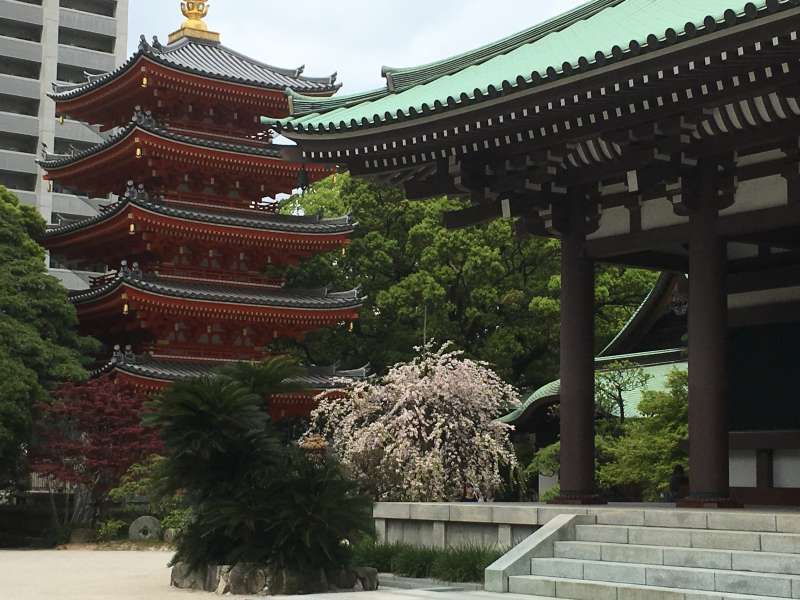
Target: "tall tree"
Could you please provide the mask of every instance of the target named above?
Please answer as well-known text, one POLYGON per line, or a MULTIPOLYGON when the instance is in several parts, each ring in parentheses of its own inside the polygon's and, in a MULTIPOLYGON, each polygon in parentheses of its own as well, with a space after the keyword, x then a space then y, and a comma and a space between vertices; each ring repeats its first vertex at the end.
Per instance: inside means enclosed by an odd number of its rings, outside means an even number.
POLYGON ((34 241, 45 231, 45 223, 34 208, 24 205, 4 187, 0 186, 0 488, 14 484, 22 474, 22 464, 30 441, 36 406, 49 398, 49 392, 62 382, 82 380, 88 375, 83 366, 87 363, 87 356, 98 349, 95 341, 77 335, 77 318, 74 308, 68 301, 66 291, 55 278, 47 275, 44 250, 34 241))
MULTIPOLYGON (((345 326, 312 334, 298 347, 308 360, 322 364, 342 360, 352 367, 369 361, 378 372, 414 357, 414 347, 432 339, 442 342, 452 340, 474 358, 492 363, 504 379, 520 387, 536 387, 552 379, 557 372, 559 327, 560 252, 558 241, 538 239, 519 240, 513 235, 511 222, 501 221, 451 232, 442 225, 443 213, 465 206, 461 200, 439 198, 423 201, 408 201, 399 188, 375 186, 344 174, 317 183, 310 192, 289 202, 287 210, 302 210, 307 214, 352 215, 359 225, 346 252, 320 256, 289 272, 293 285, 313 286, 322 281, 340 287, 361 286, 368 299, 352 332, 345 326)), ((614 267, 598 268, 596 299, 598 349, 614 336, 652 286, 656 276, 648 272, 614 267)))

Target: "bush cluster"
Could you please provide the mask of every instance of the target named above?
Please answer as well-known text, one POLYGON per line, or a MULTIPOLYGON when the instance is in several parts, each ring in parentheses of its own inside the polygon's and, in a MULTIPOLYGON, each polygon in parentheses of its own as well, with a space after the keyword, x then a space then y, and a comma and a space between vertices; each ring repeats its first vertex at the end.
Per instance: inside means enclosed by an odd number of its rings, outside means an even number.
POLYGON ((455 583, 462 582, 483 583, 485 569, 502 556, 507 550, 496 547, 466 546, 443 549, 419 548, 405 544, 382 544, 366 538, 353 546, 353 564, 375 568, 382 572, 392 573, 399 576, 418 578, 430 578, 455 583))

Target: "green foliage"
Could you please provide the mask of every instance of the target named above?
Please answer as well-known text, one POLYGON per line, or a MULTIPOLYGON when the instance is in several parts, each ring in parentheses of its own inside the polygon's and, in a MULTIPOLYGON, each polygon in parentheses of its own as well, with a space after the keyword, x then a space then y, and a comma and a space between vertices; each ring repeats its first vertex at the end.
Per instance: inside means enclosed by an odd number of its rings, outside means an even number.
POLYGON ((432 571, 434 562, 437 556, 437 551, 432 548, 418 548, 410 546, 400 546, 391 561, 391 572, 400 576, 416 578, 428 578, 432 577, 432 571))
POLYGON ((34 240, 43 234, 46 225, 34 208, 23 205, 5 188, 0 185, 0 488, 21 475, 21 461, 30 440, 36 405, 49 399, 49 392, 62 382, 83 380, 88 374, 85 370, 86 356, 97 350, 98 344, 77 334, 77 318, 74 308, 68 301, 66 291, 56 279, 47 274, 44 251, 34 240))
POLYGON ((178 382, 151 404, 147 423, 160 428, 166 450, 161 491, 170 494, 180 490, 191 513, 187 515, 173 562, 187 562, 196 567, 209 564, 259 563, 295 569, 344 567, 349 559, 349 549, 344 541, 368 532, 371 522, 371 501, 357 493, 355 484, 346 478, 337 463, 321 458, 308 456, 297 448, 282 446, 267 417, 265 396, 285 389, 281 382, 296 372, 289 361, 272 359, 263 364, 264 374, 247 370, 228 371, 221 377, 178 382))
POLYGON ((540 475, 551 477, 558 474, 560 467, 560 442, 556 442, 537 451, 525 471, 525 475, 529 478, 540 475))
POLYGON ((626 415, 625 395, 631 392, 644 389, 652 377, 635 364, 628 361, 614 362, 604 370, 596 373, 596 401, 598 409, 602 414, 619 416, 620 422, 624 422, 626 415))
POLYGON ((162 530, 173 530, 181 536, 188 528, 194 519, 194 514, 191 508, 176 508, 161 519, 161 524, 162 530))
POLYGON ((625 434, 618 438, 605 440, 603 451, 610 459, 599 467, 598 477, 601 484, 608 487, 638 484, 642 486, 645 500, 657 500, 662 492, 668 490, 670 477, 676 464, 686 464, 688 457, 679 444, 688 437, 688 373, 676 370, 669 375, 667 392, 646 392, 638 408, 643 418, 629 420, 625 426, 625 434))
POLYGON ((352 562, 353 566, 364 566, 376 568, 380 572, 390 572, 399 576, 419 578, 432 578, 448 582, 483 582, 484 570, 504 554, 505 550, 495 547, 467 546, 443 549, 419 548, 405 544, 382 544, 366 537, 354 545, 352 562))
POLYGON ((125 530, 129 526, 125 522, 117 519, 108 519, 99 524, 96 530, 96 539, 100 542, 109 542, 121 539, 125 530))
MULTIPOLYGON (((601 490, 609 491, 633 487, 641 489, 645 500, 650 501, 658 500, 662 492, 667 491, 674 466, 678 464, 686 464, 688 457, 680 445, 688 436, 688 373, 675 369, 668 377, 668 392, 645 391, 638 407, 641 417, 627 419, 621 427, 615 429, 598 427, 600 433, 595 436, 595 448, 598 482, 601 490)), ((539 474, 552 475, 560 469, 560 442, 538 450, 525 472, 529 478, 539 474)), ((545 503, 552 498, 550 494, 539 499, 545 503)))
POLYGON ((560 484, 557 484, 542 494, 540 496, 539 501, 546 504, 554 500, 560 496, 561 492, 560 484))
MULTIPOLYGON (((557 371, 559 328, 560 251, 558 241, 533 238, 522 242, 513 235, 511 222, 499 220, 485 225, 450 231, 442 226, 443 213, 465 207, 464 201, 442 198, 420 201, 406 201, 400 189, 374 186, 343 174, 316 184, 310 193, 290 203, 292 210, 301 205, 307 214, 352 215, 359 225, 345 254, 337 253, 320 256, 288 272, 292 286, 313 287, 323 282, 342 288, 361 286, 368 300, 352 333, 345 327, 313 333, 300 347, 285 339, 276 349, 293 348, 315 364, 329 364, 338 361, 354 365, 370 362, 378 372, 414 356, 413 348, 428 340, 453 341, 474 358, 492 363, 503 378, 520 387, 537 387, 551 380, 557 371)), ((615 267, 598 268, 597 289, 598 347, 615 335, 649 290, 656 277, 652 273, 615 267)))

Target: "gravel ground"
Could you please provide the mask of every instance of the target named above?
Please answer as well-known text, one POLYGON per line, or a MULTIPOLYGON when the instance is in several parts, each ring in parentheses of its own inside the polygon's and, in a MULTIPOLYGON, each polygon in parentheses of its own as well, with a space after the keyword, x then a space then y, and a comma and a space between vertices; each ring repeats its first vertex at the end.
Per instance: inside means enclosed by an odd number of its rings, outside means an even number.
MULTIPOLYGON (((168 552, 151 551, 145 552, 70 550, 66 551, 0 551, 0 598, 6 600, 210 600, 218 597, 214 594, 176 590, 169 587, 170 574, 167 565, 172 555, 168 552)), ((468 598, 472 600, 511 600, 515 598, 532 599, 524 596, 486 594, 482 592, 428 592, 420 590, 384 590, 373 593, 350 593, 302 596, 309 600, 319 599, 344 600, 409 600, 416 599, 461 600, 468 598)))

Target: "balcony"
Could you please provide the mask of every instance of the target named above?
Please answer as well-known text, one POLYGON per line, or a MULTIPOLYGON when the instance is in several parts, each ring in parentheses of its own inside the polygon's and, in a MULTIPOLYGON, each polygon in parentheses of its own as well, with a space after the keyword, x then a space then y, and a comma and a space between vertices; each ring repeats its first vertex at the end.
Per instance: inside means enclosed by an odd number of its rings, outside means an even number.
POLYGON ((117 22, 113 17, 109 17, 67 8, 60 8, 59 25, 66 28, 77 30, 108 37, 115 38, 117 34, 117 22))
MULTIPOLYGON (((3 49, 3 56, 18 60, 40 64, 42 55, 41 43, 19 39, 12 37, 0 35, 0 43, 3 49)), ((38 73, 36 77, 38 80, 38 73)))
POLYGON ((43 12, 41 6, 33 5, 25 2, 21 2, 14 0, 0 0, 0 18, 8 19, 39 26, 43 25, 43 12))
POLYGON ((115 55, 112 53, 103 52, 59 44, 58 56, 59 64, 76 67, 96 72, 107 72, 115 69, 115 55))
MULTIPOLYGON (((8 112, 0 110, 0 132, 7 134, 12 134, 37 138, 39 134, 39 126, 38 117, 8 112)), ((34 146, 32 152, 36 152, 37 148, 34 146)), ((1 142, 0 144, 0 149, 4 148, 1 142)))
POLYGON ((29 99, 34 99, 38 101, 40 97, 40 84, 38 80, 9 74, 2 73, 2 68, 0 65, 0 89, 5 94, 17 96, 29 99))

